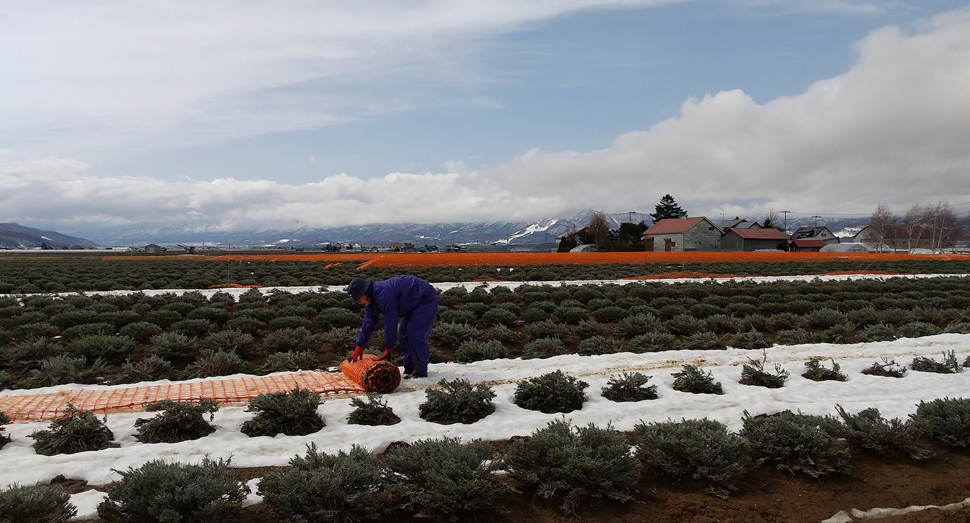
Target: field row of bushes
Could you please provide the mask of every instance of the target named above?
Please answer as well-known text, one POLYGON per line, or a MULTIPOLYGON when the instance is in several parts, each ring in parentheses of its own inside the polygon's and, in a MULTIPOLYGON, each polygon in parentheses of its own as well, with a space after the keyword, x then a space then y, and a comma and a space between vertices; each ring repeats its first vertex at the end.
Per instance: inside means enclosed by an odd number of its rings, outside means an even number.
MULTIPOLYGON (((253 399, 246 410, 256 412, 255 417, 241 426, 240 431, 249 436, 304 435, 320 431, 327 424, 317 411, 320 395, 298 388, 291 391, 263 394, 253 399)), ((164 400, 147 405, 146 412, 163 412, 154 418, 137 420, 135 438, 144 443, 171 443, 204 437, 216 430, 203 419, 207 413, 211 419, 220 406, 211 399, 204 399, 197 403, 164 400)), ((427 401, 419 406, 421 419, 442 424, 474 423, 493 413, 495 393, 488 384, 471 385, 467 380, 459 378, 452 381, 444 380, 426 391, 427 401)), ((92 413, 79 411, 69 404, 67 415, 53 421, 49 430, 35 432, 30 436, 36 440, 33 446, 37 453, 47 455, 71 453, 107 448, 114 435, 92 413)), ((582 409, 588 397, 585 391, 588 383, 559 371, 520 381, 515 388, 513 403, 522 408, 548 414, 567 413, 582 409)), ((650 377, 638 372, 612 376, 600 393, 608 400, 618 402, 644 401, 658 398, 657 386, 649 384, 650 377)), ((722 384, 716 381, 711 373, 686 363, 680 371, 673 373, 672 390, 694 394, 724 394, 722 384)), ((352 398, 352 404, 356 409, 349 419, 351 424, 376 425, 394 424, 401 421, 377 394, 369 394, 366 402, 359 398, 352 398)), ((777 364, 773 371, 765 367, 767 356, 760 359, 752 358, 742 368, 739 384, 780 389, 791 376, 777 364)), ((804 378, 814 381, 846 381, 848 377, 833 359, 828 366, 820 358, 805 362, 804 378)), ((952 351, 939 361, 923 357, 914 358, 912 369, 940 373, 957 373, 963 370, 952 351)), ((889 360, 883 360, 864 370, 865 374, 901 378, 906 374, 906 369, 889 360)), ((10 440, 3 435, 2 425, 11 420, 0 412, 0 450, 10 440)), ((969 357, 963 366, 970 366, 969 357)))
POLYGON ((970 260, 927 260, 867 262, 861 267, 859 262, 837 261, 826 262, 698 263, 672 265, 651 263, 638 264, 568 265, 497 267, 378 268, 356 269, 363 261, 350 261, 328 268, 329 262, 235 260, 224 263, 194 259, 125 260, 121 258, 108 261, 92 258, 26 258, 1 256, 0 264, 0 294, 11 294, 162 289, 205 289, 227 283, 264 286, 302 286, 347 285, 352 278, 384 279, 401 274, 411 274, 433 282, 489 280, 518 281, 552 281, 613 279, 685 271, 738 275, 767 276, 807 275, 864 270, 906 274, 970 274, 970 260))
MULTIPOLYGON (((625 351, 637 353, 682 349, 765 348, 774 344, 843 343, 890 340, 949 332, 970 333, 970 288, 965 276, 915 280, 904 279, 822 282, 631 284, 575 285, 526 284, 511 289, 497 283, 472 289, 457 287, 439 293, 439 315, 430 337, 433 362, 464 362, 507 357, 541 358, 564 354, 598 355, 625 351)), ((150 295, 140 292, 119 295, 85 294, 0 297, 0 388, 27 388, 73 383, 118 383, 313 369, 338 364, 350 351, 361 323, 362 308, 351 303, 345 292, 311 291, 292 293, 278 290, 267 294, 253 288, 237 297, 220 291, 207 298, 199 291, 150 295)), ((382 347, 382 332, 372 338, 371 346, 382 347)))
MULTIPOLYGON (((733 433, 723 423, 703 418, 638 423, 629 435, 608 426, 572 427, 566 418, 559 419, 525 437, 513 439, 503 452, 482 439, 466 443, 448 437, 392 446, 380 457, 358 446, 330 455, 309 444, 306 455, 292 457, 290 466, 272 470, 258 482, 258 492, 266 503, 285 520, 337 522, 379 519, 386 514, 400 513, 454 522, 486 512, 500 513, 507 498, 515 493, 552 499, 568 514, 583 504, 602 499, 629 502, 643 475, 674 483, 686 478, 704 481, 710 494, 724 498, 738 490, 740 480, 756 466, 767 466, 815 478, 833 474, 851 475, 853 452, 904 456, 917 461, 933 458, 935 445, 965 449, 970 445, 970 398, 946 398, 920 403, 907 420, 885 418, 874 408, 850 414, 837 404, 837 416, 810 416, 786 411, 752 416, 745 411, 741 432, 733 433)), ((237 517, 250 488, 236 479, 228 461, 206 459, 197 465, 153 461, 119 472, 121 477, 108 486, 108 497, 97 509, 104 521, 230 521, 237 517)), ((60 486, 14 486, 0 492, 0 512, 14 521, 34 521, 43 515, 46 521, 66 521, 77 512, 60 486)), ((429 389, 421 416, 450 408, 453 413, 468 413, 467 424, 482 418, 481 406, 491 404, 488 385, 441 381, 437 389, 429 389)), ((182 406, 181 416, 171 415, 179 405, 165 405, 163 414, 141 425, 157 424, 154 435, 197 431, 210 405, 182 406)), ((59 439, 110 438, 102 422, 89 413, 74 413, 67 422, 52 422, 50 433, 60 428, 59 439)), ((263 403, 254 421, 272 404, 289 413, 304 412, 309 396, 296 391, 263 403)), ((533 380, 549 382, 562 379, 547 375, 533 380)), ((560 386, 581 391, 580 381, 560 386)), ((603 391, 620 389, 613 380, 603 391)), ((383 405, 377 396, 370 396, 371 404, 383 405)))

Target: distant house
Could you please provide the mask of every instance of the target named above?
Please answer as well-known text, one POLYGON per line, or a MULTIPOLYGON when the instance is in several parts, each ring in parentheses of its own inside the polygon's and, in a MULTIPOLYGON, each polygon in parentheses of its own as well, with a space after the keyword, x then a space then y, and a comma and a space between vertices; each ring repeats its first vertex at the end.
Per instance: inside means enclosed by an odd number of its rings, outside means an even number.
POLYGON ((878 242, 877 237, 878 236, 877 231, 872 226, 867 225, 863 227, 850 238, 848 243, 859 243, 878 242))
POLYGON ((824 240, 816 239, 799 239, 791 241, 791 250, 794 252, 817 252, 821 250, 821 248, 827 245, 824 240))
POLYGON ((745 228, 728 228, 723 235, 721 239, 721 250, 728 251, 750 251, 772 249, 783 250, 787 250, 788 236, 783 232, 774 228, 761 229, 745 228))
POLYGON ((678 219, 665 219, 658 222, 645 231, 641 237, 647 251, 665 251, 669 252, 692 251, 712 251, 719 250, 722 231, 711 221, 705 217, 691 217, 678 219))
POLYGON ((805 239, 816 240, 820 240, 827 244, 841 243, 840 242, 839 238, 826 227, 822 226, 823 227, 801 227, 791 234, 791 240, 801 240, 805 239))
POLYGON ((144 252, 149 253, 159 253, 168 250, 156 244, 149 244, 144 247, 144 252))
POLYGON ((730 228, 741 229, 762 229, 761 225, 756 222, 751 222, 747 220, 736 217, 735 219, 723 220, 716 225, 723 230, 726 230, 730 228))
POLYGON ((895 251, 901 249, 908 250, 911 246, 910 238, 915 237, 918 243, 923 231, 918 227, 914 227, 910 229, 900 225, 896 225, 888 226, 880 236, 879 231, 871 226, 867 225, 860 230, 852 239, 852 243, 858 243, 863 244, 868 248, 870 252, 886 252, 895 251))
POLYGON ((390 251, 395 252, 415 252, 415 244, 408 242, 392 242, 390 245, 390 251))

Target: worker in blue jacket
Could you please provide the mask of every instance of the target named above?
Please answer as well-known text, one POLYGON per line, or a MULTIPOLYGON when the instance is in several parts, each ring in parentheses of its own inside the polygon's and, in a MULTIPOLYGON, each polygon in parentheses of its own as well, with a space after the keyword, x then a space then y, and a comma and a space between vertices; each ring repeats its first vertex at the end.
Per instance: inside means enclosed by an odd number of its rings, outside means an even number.
POLYGON ((356 347, 348 359, 352 362, 361 359, 363 349, 378 324, 379 315, 383 313, 385 351, 380 359, 386 359, 395 345, 395 341, 399 341, 404 365, 405 378, 426 377, 430 354, 428 339, 437 313, 438 295, 435 289, 425 280, 410 275, 402 275, 382 281, 375 281, 359 278, 353 279, 347 288, 353 302, 365 306, 363 323, 356 341, 356 347))

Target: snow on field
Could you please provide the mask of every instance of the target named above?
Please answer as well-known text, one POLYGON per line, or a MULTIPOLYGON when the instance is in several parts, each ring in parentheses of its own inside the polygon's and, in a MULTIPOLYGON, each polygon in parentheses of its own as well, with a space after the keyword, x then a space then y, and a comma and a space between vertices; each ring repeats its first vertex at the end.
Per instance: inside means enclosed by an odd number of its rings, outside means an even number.
MULTIPOLYGON (((921 279, 948 277, 970 277, 970 274, 911 274, 889 275, 867 274, 842 274, 838 275, 766 276, 710 278, 678 278, 647 280, 586 280, 540 281, 437 282, 431 284, 440 291, 458 287, 462 287, 470 291, 479 287, 491 288, 500 286, 514 289, 522 285, 545 285, 560 286, 583 285, 602 285, 611 284, 620 285, 639 284, 643 285, 714 282, 740 282, 767 283, 783 281, 801 282, 824 281, 873 280, 886 280, 894 278, 921 279)), ((161 289, 102 291, 93 291, 83 293, 90 295, 121 295, 139 292, 152 296, 173 293, 198 292, 207 297, 217 293, 226 293, 236 297, 251 290, 251 288, 211 288, 209 289, 161 289)), ((261 287, 257 288, 265 295, 277 291, 294 293, 327 291, 334 292, 343 292, 346 288, 345 284, 336 286, 313 286, 261 287)), ((52 295, 69 296, 77 292, 61 292, 52 295)), ((0 294, 0 297, 7 296, 20 297, 15 294, 0 294)), ((506 268, 497 270, 508 272, 513 269, 506 268)))
MULTIPOLYGON (((385 397, 387 402, 404 421, 388 428, 350 425, 345 421, 352 410, 349 398, 328 399, 318 408, 328 425, 311 436, 247 437, 237 429, 251 415, 242 407, 224 407, 215 414, 216 433, 201 439, 173 444, 141 444, 134 439, 134 421, 146 413, 120 413, 107 415, 107 423, 120 447, 71 455, 43 456, 34 454, 28 434, 48 427, 45 422, 6 425, 7 433, 14 440, 0 451, 0 489, 13 483, 26 484, 48 480, 60 474, 73 479, 83 479, 94 485, 105 484, 119 477, 116 472, 156 459, 196 463, 207 455, 213 458, 232 458, 233 465, 243 467, 285 465, 292 456, 304 453, 307 444, 313 442, 326 453, 349 449, 355 443, 380 453, 393 441, 412 441, 446 436, 470 439, 502 440, 528 434, 561 416, 526 410, 512 404, 517 381, 560 369, 589 383, 587 402, 581 410, 564 415, 575 425, 595 424, 630 431, 640 420, 645 422, 708 417, 725 423, 733 430, 740 430, 743 411, 753 414, 772 413, 787 409, 808 414, 833 414, 838 403, 851 413, 869 407, 877 407, 885 417, 904 417, 914 412, 919 401, 947 397, 966 397, 970 388, 970 372, 950 375, 911 372, 902 378, 872 377, 859 372, 885 356, 905 365, 916 355, 940 359, 943 351, 955 351, 961 361, 970 353, 970 335, 945 334, 929 337, 864 344, 841 345, 821 344, 767 348, 768 368, 779 362, 792 376, 782 389, 772 389, 738 384, 742 364, 762 353, 735 349, 720 351, 672 351, 639 355, 627 353, 587 357, 570 355, 538 360, 493 360, 467 364, 432 364, 429 378, 406 380, 398 391, 385 397), (418 406, 426 400, 425 389, 441 379, 460 378, 493 384, 497 412, 471 425, 439 425, 421 420, 418 406), (634 370, 645 372, 658 387, 659 399, 632 403, 613 403, 599 394, 611 376, 634 370), (725 395, 695 395, 672 390, 672 375, 685 363, 700 365, 723 384, 725 395), (850 378, 847 382, 814 382, 802 377, 804 362, 811 357, 833 358, 850 378)), ((93 510, 91 493, 76 501, 93 510)))
MULTIPOLYGON (((850 413, 876 406, 886 418, 907 418, 921 400, 970 396, 970 372, 947 375, 909 371, 904 378, 869 376, 860 372, 885 356, 906 367, 916 355, 941 360, 943 352, 955 351, 959 362, 970 356, 970 335, 944 334, 922 338, 860 344, 815 344, 767 348, 767 370, 780 363, 791 375, 784 387, 777 389, 740 385, 741 366, 751 358, 761 359, 762 352, 731 349, 716 351, 672 351, 644 354, 623 353, 600 356, 565 355, 547 359, 500 359, 467 364, 448 363, 430 365, 428 378, 405 380, 397 391, 384 397, 403 422, 390 427, 351 426, 346 420, 352 410, 349 398, 326 399, 319 408, 328 425, 315 434, 299 437, 283 436, 250 438, 238 431, 241 424, 253 415, 241 407, 222 407, 215 415, 216 432, 202 439, 174 444, 142 444, 134 439, 134 421, 146 413, 115 413, 107 416, 107 426, 113 431, 118 448, 69 455, 41 456, 32 451, 30 433, 47 428, 47 422, 12 424, 4 427, 13 441, 0 450, 0 489, 14 483, 46 482, 60 474, 71 479, 83 479, 94 485, 107 484, 120 476, 114 471, 137 467, 152 459, 197 463, 205 456, 232 459, 232 465, 242 467, 285 465, 295 454, 302 454, 311 441, 326 453, 349 449, 355 443, 379 453, 392 442, 444 437, 495 440, 527 435, 561 416, 525 410, 512 403, 517 381, 559 370, 588 382, 588 400, 582 409, 565 415, 574 425, 610 425, 619 430, 632 430, 637 423, 708 417, 725 423, 733 430, 740 430, 744 410, 752 414, 773 413, 788 409, 808 414, 835 414, 835 404, 840 404, 850 413), (439 425, 421 420, 418 406, 426 400, 425 390, 440 380, 459 378, 494 386, 496 412, 471 425, 439 425), (600 391, 611 377, 630 371, 644 372, 658 388, 659 399, 632 403, 615 403, 603 398, 600 391), (673 374, 686 362, 700 366, 724 386, 724 395, 695 395, 672 390, 673 374), (850 378, 847 382, 815 382, 802 377, 805 361, 813 357, 832 358, 850 378)), ((81 516, 92 513, 100 497, 89 493, 73 496, 81 516)), ((3 391, 0 395, 22 394, 27 391, 3 391)))

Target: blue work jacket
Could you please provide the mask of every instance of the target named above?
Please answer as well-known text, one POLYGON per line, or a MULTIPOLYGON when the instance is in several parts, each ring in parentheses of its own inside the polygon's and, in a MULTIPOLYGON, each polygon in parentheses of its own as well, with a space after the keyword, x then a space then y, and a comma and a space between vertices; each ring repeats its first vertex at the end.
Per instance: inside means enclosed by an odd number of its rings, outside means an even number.
POLYGON ((365 309, 362 327, 357 338, 357 345, 364 346, 370 338, 378 323, 379 316, 383 314, 385 349, 392 349, 396 343, 398 335, 397 328, 398 320, 408 316, 419 306, 433 303, 432 297, 438 296, 435 289, 425 280, 410 275, 402 275, 382 281, 373 281, 370 292, 371 302, 365 309))

